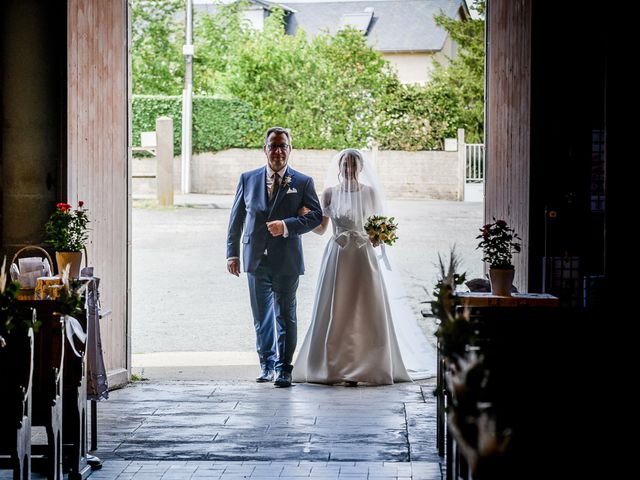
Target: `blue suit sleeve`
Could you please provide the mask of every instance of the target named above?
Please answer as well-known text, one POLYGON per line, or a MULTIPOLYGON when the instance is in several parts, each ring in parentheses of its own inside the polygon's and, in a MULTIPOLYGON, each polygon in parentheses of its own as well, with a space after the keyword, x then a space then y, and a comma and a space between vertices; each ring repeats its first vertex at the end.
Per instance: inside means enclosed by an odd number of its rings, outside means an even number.
POLYGON ((298 235, 306 233, 312 230, 320 224, 322 220, 322 211, 316 192, 313 179, 309 178, 305 185, 303 198, 301 206, 305 206, 310 210, 306 215, 287 218, 284 221, 290 235, 294 234, 298 235))
POLYGON ((241 174, 230 215, 227 237, 227 247, 226 251, 227 258, 240 256, 240 241, 246 215, 246 207, 244 199, 244 176, 241 174))

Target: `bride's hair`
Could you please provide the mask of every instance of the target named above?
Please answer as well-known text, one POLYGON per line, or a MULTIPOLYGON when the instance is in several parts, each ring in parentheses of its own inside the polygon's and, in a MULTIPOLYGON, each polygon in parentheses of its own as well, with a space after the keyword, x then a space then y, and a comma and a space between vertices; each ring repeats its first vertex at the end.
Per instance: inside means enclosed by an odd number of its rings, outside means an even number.
POLYGON ((341 151, 338 155, 339 156, 338 165, 339 169, 338 174, 338 181, 342 182, 341 176, 342 177, 344 163, 350 160, 354 161, 356 166, 356 170, 353 174, 353 179, 354 177, 357 182, 358 178, 358 173, 362 171, 364 166, 364 160, 361 152, 356 149, 348 148, 341 151))
POLYGON ((349 148, 341 151, 339 155, 339 161, 341 166, 344 162, 344 161, 348 159, 352 159, 356 161, 358 166, 358 171, 362 171, 364 160, 361 152, 356 149, 349 148))

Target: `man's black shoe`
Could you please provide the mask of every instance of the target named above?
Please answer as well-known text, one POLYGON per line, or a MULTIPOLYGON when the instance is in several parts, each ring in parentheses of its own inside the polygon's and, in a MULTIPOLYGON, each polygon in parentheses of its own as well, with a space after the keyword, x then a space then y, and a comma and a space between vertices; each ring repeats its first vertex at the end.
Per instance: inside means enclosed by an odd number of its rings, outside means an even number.
POLYGON ((262 369, 261 375, 260 376, 256 378, 256 382, 261 383, 272 382, 274 379, 274 370, 262 369))
POLYGON ((274 384, 277 387, 283 387, 281 388, 291 387, 291 383, 292 379, 291 373, 285 371, 281 371, 280 373, 279 371, 275 381, 274 384))

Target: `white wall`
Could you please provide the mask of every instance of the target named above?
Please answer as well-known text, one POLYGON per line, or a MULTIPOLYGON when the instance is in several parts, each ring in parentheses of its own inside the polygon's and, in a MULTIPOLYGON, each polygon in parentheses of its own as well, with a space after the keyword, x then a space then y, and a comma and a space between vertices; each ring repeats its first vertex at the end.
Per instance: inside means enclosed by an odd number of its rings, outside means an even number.
POLYGON ((246 21, 248 21, 253 29, 260 31, 262 31, 264 27, 264 10, 261 8, 248 8, 243 11, 243 15, 246 21))
MULTIPOLYGON (((457 200, 460 194, 459 190, 463 184, 459 178, 459 163, 458 152, 428 151, 411 152, 399 151, 379 151, 375 163, 386 193, 389 198, 421 198, 457 200)), ((240 173, 257 168, 265 164, 265 157, 260 149, 232 149, 221 152, 198 154, 194 155, 192 161, 192 193, 234 195, 240 173)), ((337 152, 332 150, 294 150, 290 158, 290 166, 314 178, 317 190, 321 192, 324 187, 326 171, 330 161, 337 152)), ((134 179, 134 195, 155 194, 155 179, 134 179)), ((133 175, 144 173, 155 174, 155 159, 134 159, 133 175)), ((177 192, 180 188, 180 157, 174 159, 174 185, 177 192)), ((371 160, 371 155, 369 151, 366 156, 371 160)))
POLYGON ((383 58, 388 61, 397 72, 398 77, 401 83, 406 84, 417 84, 424 85, 430 77, 429 72, 433 69, 432 64, 434 55, 431 53, 382 53, 383 58))

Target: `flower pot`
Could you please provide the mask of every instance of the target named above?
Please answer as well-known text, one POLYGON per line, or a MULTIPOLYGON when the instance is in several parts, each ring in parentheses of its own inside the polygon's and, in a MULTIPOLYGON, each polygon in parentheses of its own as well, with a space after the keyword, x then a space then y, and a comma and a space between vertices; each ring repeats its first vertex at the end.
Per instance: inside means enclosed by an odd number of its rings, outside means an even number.
POLYGON ((492 294, 499 296, 511 296, 512 287, 515 271, 513 268, 496 268, 490 267, 489 274, 492 294))
POLYGON ((78 278, 80 275, 80 271, 82 260, 82 252, 56 252, 56 261, 59 273, 62 275, 67 265, 70 265, 69 272, 69 278, 78 278))

